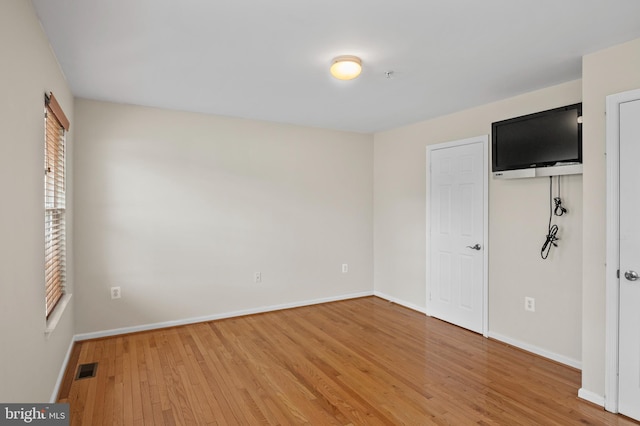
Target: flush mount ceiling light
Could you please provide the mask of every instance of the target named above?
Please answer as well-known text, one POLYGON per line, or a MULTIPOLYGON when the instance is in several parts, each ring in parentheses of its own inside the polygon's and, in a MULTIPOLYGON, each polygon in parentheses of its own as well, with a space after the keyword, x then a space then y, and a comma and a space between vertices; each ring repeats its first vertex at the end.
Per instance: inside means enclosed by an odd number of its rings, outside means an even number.
POLYGON ((359 76, 362 70, 361 59, 355 56, 346 55, 342 56, 339 56, 333 59, 332 64, 330 70, 331 74, 336 78, 340 80, 350 80, 355 78, 359 76))

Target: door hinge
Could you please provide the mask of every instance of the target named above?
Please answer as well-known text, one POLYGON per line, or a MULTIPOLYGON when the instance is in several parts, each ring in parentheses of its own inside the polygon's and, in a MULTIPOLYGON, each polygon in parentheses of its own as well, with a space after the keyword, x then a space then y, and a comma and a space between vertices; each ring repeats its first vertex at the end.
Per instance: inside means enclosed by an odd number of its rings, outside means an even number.
POLYGON ((616 274, 618 279, 620 278, 620 270, 618 269, 616 274))

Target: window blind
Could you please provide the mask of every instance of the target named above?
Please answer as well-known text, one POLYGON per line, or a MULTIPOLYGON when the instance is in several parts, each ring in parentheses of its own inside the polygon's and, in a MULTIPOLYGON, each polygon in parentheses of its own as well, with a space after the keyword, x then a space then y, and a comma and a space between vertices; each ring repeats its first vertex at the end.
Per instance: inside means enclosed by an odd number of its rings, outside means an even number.
POLYGON ((64 294, 66 278, 66 241, 65 218, 66 209, 65 196, 66 187, 65 176, 65 133, 69 128, 69 122, 52 93, 45 97, 45 165, 44 193, 45 215, 45 314, 47 319, 64 294))

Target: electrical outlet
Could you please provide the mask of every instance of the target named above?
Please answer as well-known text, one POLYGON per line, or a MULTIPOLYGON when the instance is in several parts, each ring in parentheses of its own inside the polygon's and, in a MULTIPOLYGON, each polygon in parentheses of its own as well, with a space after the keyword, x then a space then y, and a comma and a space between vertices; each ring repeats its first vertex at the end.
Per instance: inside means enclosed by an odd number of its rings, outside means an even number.
POLYGON ((254 275, 254 282, 257 283, 261 283, 261 272, 255 272, 254 275))
POLYGON ((111 299, 120 299, 121 297, 121 288, 119 287, 111 287, 111 299))
POLYGON ((342 273, 345 274, 343 273, 348 273, 349 270, 348 265, 349 264, 342 264, 342 273))
POLYGON ((524 307, 526 311, 535 312, 535 299, 531 297, 525 297, 525 305, 524 307))

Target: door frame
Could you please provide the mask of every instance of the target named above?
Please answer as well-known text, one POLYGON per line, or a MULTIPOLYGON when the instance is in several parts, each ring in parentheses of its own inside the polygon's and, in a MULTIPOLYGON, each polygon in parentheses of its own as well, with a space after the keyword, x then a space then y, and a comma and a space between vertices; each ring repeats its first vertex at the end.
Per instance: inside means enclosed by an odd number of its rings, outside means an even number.
POLYGON ((482 282, 483 306, 482 335, 488 338, 488 255, 489 251, 488 236, 489 214, 488 190, 489 160, 488 135, 481 135, 475 137, 430 145, 426 146, 426 294, 425 311, 426 315, 431 316, 429 305, 430 279, 431 237, 430 239, 431 224, 429 210, 431 196, 430 179, 431 173, 430 166, 431 152, 436 150, 474 144, 478 143, 482 145, 483 159, 483 234, 482 238, 483 272, 482 282))
POLYGON ((619 283, 618 272, 620 263, 619 242, 620 225, 619 220, 619 185, 619 157, 620 147, 619 122, 620 118, 619 105, 631 101, 640 100, 640 89, 610 95, 606 97, 606 232, 606 299, 605 332, 606 337, 605 352, 605 386, 604 405, 606 410, 614 413, 618 412, 619 335, 619 283))

